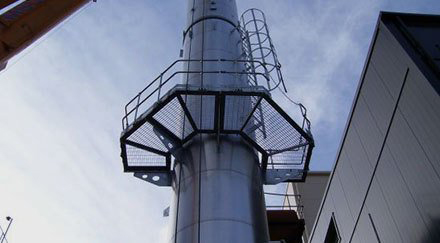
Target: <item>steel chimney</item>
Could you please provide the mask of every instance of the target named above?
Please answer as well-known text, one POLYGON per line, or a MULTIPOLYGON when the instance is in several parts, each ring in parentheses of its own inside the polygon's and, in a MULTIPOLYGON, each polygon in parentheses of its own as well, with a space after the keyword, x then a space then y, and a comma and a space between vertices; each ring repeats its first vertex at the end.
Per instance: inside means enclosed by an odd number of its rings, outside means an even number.
POLYGON ((171 186, 174 193, 174 201, 171 207, 174 230, 170 241, 179 243, 196 242, 269 242, 269 237, 263 188, 263 184, 276 184, 282 182, 301 181, 305 179, 312 150, 314 145, 304 107, 300 106, 303 116, 302 124, 298 125, 271 99, 271 90, 284 88, 284 84, 275 50, 272 43, 263 13, 256 9, 247 10, 239 19, 235 0, 188 0, 187 21, 183 34, 183 58, 174 62, 126 105, 123 121, 123 131, 121 135, 121 147, 124 171, 133 172, 136 177, 160 186, 171 186))

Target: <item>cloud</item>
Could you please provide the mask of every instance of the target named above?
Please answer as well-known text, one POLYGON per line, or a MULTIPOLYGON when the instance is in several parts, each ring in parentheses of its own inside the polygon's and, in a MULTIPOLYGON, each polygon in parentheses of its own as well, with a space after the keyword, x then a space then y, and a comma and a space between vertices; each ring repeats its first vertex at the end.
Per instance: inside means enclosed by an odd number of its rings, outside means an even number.
MULTIPOLYGON (((260 8, 266 13, 269 29, 281 63, 285 82, 291 98, 306 105, 312 124, 312 129, 317 147, 315 149, 311 164, 311 168, 315 170, 327 170, 331 169, 347 118, 366 57, 380 10, 397 11, 426 12, 436 12, 433 8, 434 2, 407 1, 403 2, 391 1, 358 1, 340 0, 338 1, 279 1, 275 4, 269 1, 238 1, 239 6, 243 9, 253 7, 260 8)), ((291 113, 292 105, 280 95, 274 95, 283 108, 291 113)))
POLYGON ((164 241, 163 234, 155 234, 168 227, 168 218, 161 218, 161 210, 170 204, 169 189, 159 188, 145 183, 123 172, 119 154, 119 137, 124 103, 144 85, 147 78, 153 77, 177 52, 171 53, 166 49, 175 44, 169 30, 157 28, 149 30, 160 38, 154 40, 145 28, 154 23, 159 14, 141 1, 125 7, 115 1, 95 4, 89 7, 78 16, 53 32, 36 47, 18 57, 19 61, 2 73, 0 79, 0 107, 3 111, 0 115, 1 134, 0 141, 0 176, 1 184, 0 215, 10 214, 15 220, 8 239, 14 242, 29 242, 38 239, 54 242, 137 242, 141 237, 150 243, 164 241), (151 53, 164 56, 161 60, 146 62, 146 56, 151 53), (133 28, 132 18, 142 20, 138 28, 133 28), (152 49, 151 44, 158 46, 152 49))
MULTIPOLYGON (((11 215, 15 219, 9 235, 10 242, 46 241, 51 242, 138 242, 140 238, 147 242, 166 242, 170 218, 162 218, 162 210, 172 202, 170 189, 153 186, 122 172, 119 143, 123 105, 167 66, 178 57, 184 25, 184 1, 123 1, 109 0, 95 3, 32 46, 10 62, 9 68, 0 74, 0 165, 0 217, 11 215)), ((265 11, 271 33, 281 61, 290 96, 306 105, 313 123, 313 131, 318 145, 312 163, 313 169, 330 169, 366 55, 379 9, 426 11, 433 3, 411 1, 404 3, 373 1, 363 3, 343 0, 337 1, 268 1, 238 1, 239 11, 249 7, 257 7, 265 11)), ((291 105, 280 96, 274 96, 286 110, 291 110, 291 105)))

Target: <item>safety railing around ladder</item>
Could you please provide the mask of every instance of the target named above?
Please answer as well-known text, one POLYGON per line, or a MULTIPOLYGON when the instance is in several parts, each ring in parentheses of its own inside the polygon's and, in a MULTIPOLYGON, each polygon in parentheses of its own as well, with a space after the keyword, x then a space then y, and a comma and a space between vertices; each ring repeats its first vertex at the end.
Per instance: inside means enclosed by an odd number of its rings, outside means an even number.
POLYGON ((258 72, 258 70, 264 66, 266 74, 270 80, 267 84, 269 90, 273 90, 282 85, 285 92, 287 92, 281 71, 281 65, 279 61, 267 27, 265 15, 261 10, 253 8, 244 12, 241 17, 240 27, 242 39, 243 51, 243 56, 248 60, 257 60, 261 62, 261 64, 248 63, 249 68, 258 72), (274 86, 271 85, 272 82, 274 86))
MULTIPOLYGON (((242 55, 237 59, 230 60, 226 59, 178 59, 169 66, 134 97, 128 103, 125 107, 125 115, 122 120, 123 129, 125 129, 133 122, 154 102, 159 100, 164 90, 168 90, 192 74, 201 74, 199 75, 211 74, 245 76, 247 81, 248 86, 263 86, 268 92, 278 89, 282 90, 283 95, 288 96, 283 92, 287 92, 281 71, 281 65, 279 61, 268 30, 264 13, 260 10, 256 9, 249 9, 242 14, 240 23, 238 29, 241 35, 242 49, 242 55), (202 65, 217 62, 239 63, 244 69, 235 71, 225 70, 211 70, 207 71, 202 68, 199 70, 192 69, 189 71, 178 64, 186 64, 190 65, 198 63, 202 65), (153 99, 157 94, 157 100, 153 99), (181 76, 180 80, 175 77, 181 76)), ((261 125, 260 129, 265 139, 266 137, 266 129, 262 107, 257 107, 257 111, 253 118, 261 125)), ((304 105, 291 101, 299 106, 303 119, 302 124, 302 128, 311 135, 310 130, 310 122, 307 116, 307 112, 304 105)), ((256 102, 257 97, 251 97, 252 102, 256 102)))
MULTIPOLYGON (((243 59, 251 61, 259 61, 259 63, 251 62, 246 62, 246 68, 255 72, 265 72, 266 76, 268 80, 266 85, 268 90, 280 89, 283 94, 287 97, 287 88, 286 88, 281 70, 281 66, 267 26, 265 14, 260 9, 252 8, 245 11, 241 16, 239 29, 241 34, 243 51, 242 55, 243 59)), ((298 106, 303 117, 302 128, 311 134, 310 131, 310 122, 307 116, 307 109, 300 103, 295 102, 287 98, 292 102, 298 106)), ((253 83, 256 77, 249 76, 249 83, 253 83)))

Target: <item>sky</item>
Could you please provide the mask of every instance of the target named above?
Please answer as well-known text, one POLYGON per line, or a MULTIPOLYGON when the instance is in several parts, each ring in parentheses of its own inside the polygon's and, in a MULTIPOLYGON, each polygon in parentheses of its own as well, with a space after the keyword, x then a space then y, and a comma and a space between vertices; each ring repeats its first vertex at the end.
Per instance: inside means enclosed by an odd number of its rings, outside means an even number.
MULTIPOLYGON (((15 219, 7 237, 10 243, 48 242, 167 242, 170 218, 162 217, 162 212, 171 202, 171 189, 154 186, 122 172, 119 142, 124 105, 167 66, 179 56, 185 19, 185 1, 179 0, 154 1, 150 0, 119 1, 115 0, 100 0, 88 5, 10 61, 8 66, 0 75, 0 225, 4 229, 7 224, 5 217, 9 215, 15 219)), ((239 12, 255 6, 265 12, 272 39, 276 48, 290 97, 301 102, 307 107, 316 144, 311 163, 311 170, 331 170, 372 37, 379 11, 393 11, 440 14, 440 4, 435 0, 364 1, 342 0, 294 0, 237 0, 239 12)), ((274 98, 286 111, 293 107, 280 94, 274 94, 274 98)))

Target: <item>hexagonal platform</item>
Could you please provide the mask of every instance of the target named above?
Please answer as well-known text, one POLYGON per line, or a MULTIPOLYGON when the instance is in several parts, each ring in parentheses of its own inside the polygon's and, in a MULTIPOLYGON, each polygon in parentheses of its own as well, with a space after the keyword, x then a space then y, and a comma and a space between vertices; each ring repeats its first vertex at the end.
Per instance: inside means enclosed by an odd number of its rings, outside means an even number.
MULTIPOLYGON (((197 134, 201 133, 210 134, 238 134, 250 145, 258 151, 261 159, 260 164, 265 176, 264 180, 265 184, 276 184, 280 182, 297 182, 305 179, 314 143, 311 134, 296 123, 271 99, 270 94, 263 86, 256 86, 234 90, 220 90, 196 87, 189 87, 185 85, 177 85, 171 89, 147 110, 138 117, 139 103, 133 110, 135 115, 131 116, 127 113, 123 120, 124 128, 120 139, 124 169, 127 172, 136 172, 135 175, 144 179, 155 174, 166 175, 172 173, 171 160, 173 151, 182 146, 197 134), (203 113, 203 119, 199 118, 203 113)), ((169 181, 161 184, 165 186, 170 183, 169 181)))

